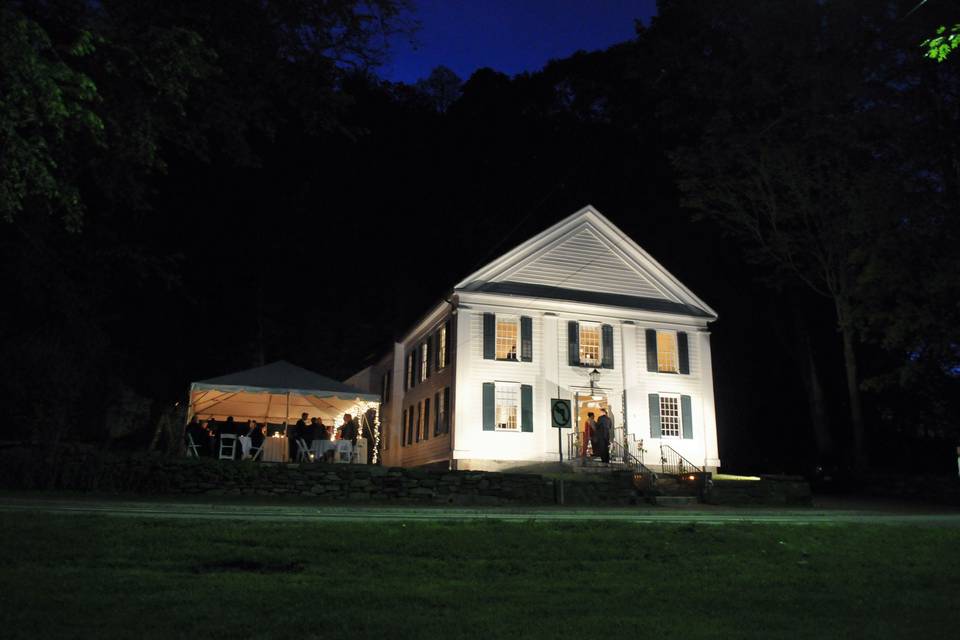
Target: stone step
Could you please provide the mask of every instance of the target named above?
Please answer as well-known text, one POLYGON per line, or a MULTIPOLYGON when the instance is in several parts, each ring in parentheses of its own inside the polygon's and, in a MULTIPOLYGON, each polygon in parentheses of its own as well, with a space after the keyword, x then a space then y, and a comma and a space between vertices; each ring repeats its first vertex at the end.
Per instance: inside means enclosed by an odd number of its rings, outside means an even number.
POLYGON ((663 495, 653 496, 653 503, 660 506, 672 506, 696 504, 699 502, 697 496, 681 496, 663 495))

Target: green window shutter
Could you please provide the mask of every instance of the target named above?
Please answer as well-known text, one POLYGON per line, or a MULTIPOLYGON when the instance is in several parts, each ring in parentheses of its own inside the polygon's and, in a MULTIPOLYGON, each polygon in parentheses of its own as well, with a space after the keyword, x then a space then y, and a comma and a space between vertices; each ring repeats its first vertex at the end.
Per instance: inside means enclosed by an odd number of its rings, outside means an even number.
POLYGON ((433 341, 432 335, 422 344, 421 348, 427 351, 426 355, 427 355, 426 361, 423 365, 427 368, 425 374, 428 379, 431 374, 432 364, 432 354, 431 352, 433 341))
POLYGON ((423 406, 422 402, 418 402, 417 407, 416 418, 416 422, 414 423, 415 435, 415 441, 418 442, 421 440, 422 422, 422 418, 423 406))
POLYGON ((495 387, 494 383, 483 383, 483 431, 495 431, 495 387))
POLYGON ((407 412, 405 408, 402 415, 401 434, 401 445, 402 447, 406 446, 406 441, 407 419, 407 412))
POLYGON ((521 361, 526 362, 531 362, 533 358, 532 357, 532 318, 524 316, 520 318, 521 340, 521 361))
POLYGON ((440 412, 441 404, 441 393, 437 392, 434 396, 435 417, 434 418, 434 435, 436 436, 441 433, 441 425, 440 420, 441 410, 440 412))
POLYGON ((606 324, 601 326, 602 340, 601 368, 605 368, 610 369, 614 368, 614 347, 613 326, 606 324))
POLYGON ((495 314, 489 313, 484 313, 483 318, 483 355, 484 359, 492 360, 496 358, 496 329, 495 314))
POLYGON ((451 348, 452 340, 451 342, 452 323, 448 320, 446 324, 445 339, 445 355, 444 359, 443 366, 447 366, 450 362, 451 354, 451 348))
POLYGON ((648 394, 649 404, 650 428, 651 438, 661 438, 660 406, 659 395, 657 394, 648 394))
POLYGON ((678 368, 680 374, 690 374, 688 336, 686 332, 677 332, 678 354, 679 364, 678 368))
POLYGON ((658 372, 658 362, 656 329, 647 329, 645 333, 647 367, 647 372, 658 372))
POLYGON ((580 366, 579 341, 579 324, 575 321, 569 321, 568 326, 568 361, 570 366, 580 366))
POLYGON ((691 396, 685 395, 681 395, 681 409, 682 435, 683 439, 693 439, 692 416, 692 407, 691 396))
POLYGON ((424 400, 423 428, 423 439, 425 440, 429 439, 430 433, 430 399, 429 397, 424 400))
POLYGON ((414 408, 412 404, 408 411, 408 423, 407 444, 409 445, 413 444, 413 435, 415 423, 415 417, 414 408))
POLYGON ((451 421, 450 410, 450 388, 446 387, 443 392, 444 395, 443 400, 444 412, 443 433, 449 433, 451 421))
POLYGON ((419 346, 414 349, 412 354, 414 359, 413 366, 413 379, 411 384, 411 388, 416 386, 419 382, 420 374, 420 365, 421 359, 420 352, 420 348, 419 346))
POLYGON ((532 385, 521 385, 521 432, 533 432, 533 406, 532 385))

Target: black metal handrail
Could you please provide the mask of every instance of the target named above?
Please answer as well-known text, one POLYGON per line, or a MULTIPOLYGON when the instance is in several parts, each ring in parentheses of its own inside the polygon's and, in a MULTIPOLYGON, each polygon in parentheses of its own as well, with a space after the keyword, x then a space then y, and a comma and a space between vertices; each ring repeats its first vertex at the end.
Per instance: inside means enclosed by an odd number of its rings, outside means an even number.
POLYGON ((702 469, 698 467, 686 459, 669 445, 660 445, 662 471, 667 474, 680 475, 695 473, 702 473, 702 469))
MULTIPOLYGON (((645 466, 642 461, 632 454, 619 442, 611 440, 609 451, 609 468, 616 470, 628 470, 644 474, 653 474, 652 470, 645 466)), ((569 433, 567 439, 567 460, 584 459, 582 443, 580 441, 581 434, 575 433, 569 433)))
POLYGON ((610 444, 610 464, 615 468, 630 470, 639 473, 653 475, 653 472, 648 468, 637 458, 627 451, 621 443, 613 441, 610 444))

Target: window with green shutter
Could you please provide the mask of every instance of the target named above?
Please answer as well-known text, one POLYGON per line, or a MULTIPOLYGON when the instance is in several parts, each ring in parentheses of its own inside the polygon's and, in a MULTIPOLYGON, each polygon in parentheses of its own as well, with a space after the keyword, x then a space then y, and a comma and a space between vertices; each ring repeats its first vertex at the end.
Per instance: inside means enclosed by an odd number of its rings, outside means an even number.
POLYGON ((533 393, 531 385, 521 385, 521 432, 533 432, 533 393))
POLYGON ((484 431, 495 431, 496 412, 495 387, 494 383, 483 383, 482 388, 482 418, 484 431))

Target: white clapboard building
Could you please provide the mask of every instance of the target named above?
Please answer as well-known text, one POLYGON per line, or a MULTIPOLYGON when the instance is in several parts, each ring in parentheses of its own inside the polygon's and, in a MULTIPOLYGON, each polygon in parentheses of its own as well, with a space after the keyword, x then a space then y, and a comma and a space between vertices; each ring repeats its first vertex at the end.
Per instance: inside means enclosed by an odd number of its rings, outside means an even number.
POLYGON ((583 454, 583 443, 574 436, 590 413, 607 407, 616 427, 614 441, 654 470, 666 456, 679 456, 708 471, 719 467, 709 326, 717 314, 599 212, 589 205, 458 282, 451 292, 424 315, 380 362, 347 381, 381 394, 381 447, 383 464, 393 466, 428 466, 484 470, 529 469, 564 458, 583 454), (576 427, 564 431, 551 427, 551 398, 570 399, 576 427))

